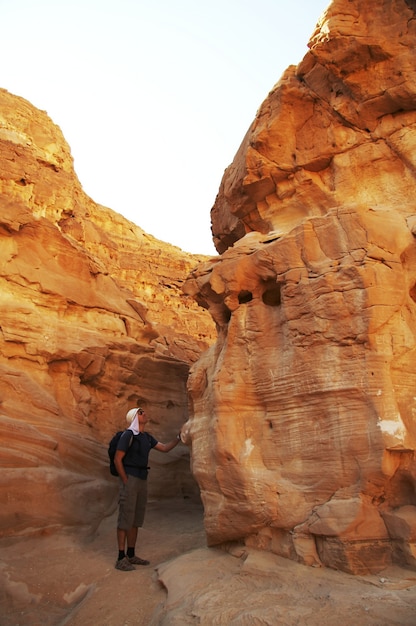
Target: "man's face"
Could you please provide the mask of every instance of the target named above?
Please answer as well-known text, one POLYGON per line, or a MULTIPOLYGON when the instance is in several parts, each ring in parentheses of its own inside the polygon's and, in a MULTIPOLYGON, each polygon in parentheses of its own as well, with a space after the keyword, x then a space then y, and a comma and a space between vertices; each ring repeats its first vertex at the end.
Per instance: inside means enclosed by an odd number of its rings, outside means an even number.
POLYGON ((139 424, 144 425, 149 421, 150 421, 146 414, 146 412, 142 410, 140 413, 139 411, 137 415, 139 423, 139 424))

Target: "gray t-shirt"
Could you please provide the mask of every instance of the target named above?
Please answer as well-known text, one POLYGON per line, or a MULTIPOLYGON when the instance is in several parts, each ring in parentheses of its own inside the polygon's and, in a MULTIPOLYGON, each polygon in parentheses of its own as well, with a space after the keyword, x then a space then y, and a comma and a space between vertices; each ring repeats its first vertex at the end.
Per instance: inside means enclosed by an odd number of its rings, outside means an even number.
POLYGON ((148 458, 150 450, 156 446, 158 442, 152 435, 146 432, 141 432, 137 435, 133 435, 132 431, 128 429, 122 434, 118 443, 117 450, 122 450, 126 453, 123 459, 123 464, 127 474, 143 479, 147 479, 148 469, 148 458))

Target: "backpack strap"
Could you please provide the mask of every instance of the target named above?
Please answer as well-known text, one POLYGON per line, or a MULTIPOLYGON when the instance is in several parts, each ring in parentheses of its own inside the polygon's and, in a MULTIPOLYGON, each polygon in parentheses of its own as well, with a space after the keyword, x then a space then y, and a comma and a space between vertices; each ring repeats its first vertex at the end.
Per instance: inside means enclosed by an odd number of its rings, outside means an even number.
POLYGON ((125 429, 131 433, 131 436, 129 446, 130 447, 132 443, 134 435, 133 431, 130 429, 125 429))

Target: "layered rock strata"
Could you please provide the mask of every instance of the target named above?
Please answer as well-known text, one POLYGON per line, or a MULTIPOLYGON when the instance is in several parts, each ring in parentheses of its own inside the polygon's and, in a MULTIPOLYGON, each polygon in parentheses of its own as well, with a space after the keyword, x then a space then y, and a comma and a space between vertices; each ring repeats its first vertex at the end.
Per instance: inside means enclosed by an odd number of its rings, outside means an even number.
MULTIPOLYGON (((60 131, 45 114, 22 99, 0 90, 0 454, 0 534, 13 535, 74 527, 89 532, 116 506, 117 481, 109 475, 106 446, 113 432, 125 427, 124 415, 129 408, 141 403, 153 419, 152 433, 163 442, 174 436, 188 415, 186 384, 190 366, 212 342, 216 330, 209 315, 180 289, 188 272, 206 257, 188 254, 147 234, 117 213, 96 204, 84 193, 75 174, 69 148, 60 131)), ((150 486, 150 496, 195 495, 199 492, 189 470, 189 451, 182 445, 169 455, 153 453, 150 486)))
POLYGON ((416 80, 414 58, 416 27, 415 4, 401 0, 335 0, 323 15, 309 43, 310 50, 297 67, 290 67, 265 100, 224 177, 212 214, 213 231, 221 259, 201 265, 188 280, 184 289, 209 310, 219 329, 219 339, 192 368, 189 383, 192 407, 186 438, 192 446, 193 470, 200 486, 205 508, 205 524, 209 545, 240 542, 312 565, 325 565, 353 573, 378 572, 393 560, 416 567, 416 242, 416 80))

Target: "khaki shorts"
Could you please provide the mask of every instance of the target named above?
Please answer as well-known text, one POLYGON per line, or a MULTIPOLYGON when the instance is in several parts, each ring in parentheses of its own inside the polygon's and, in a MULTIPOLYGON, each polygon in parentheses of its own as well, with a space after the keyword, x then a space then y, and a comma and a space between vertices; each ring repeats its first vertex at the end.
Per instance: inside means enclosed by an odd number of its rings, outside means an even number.
POLYGON ((147 481, 128 475, 128 480, 126 486, 121 482, 119 493, 119 513, 118 517, 117 528, 127 531, 133 527, 140 527, 143 525, 147 500, 147 481))

